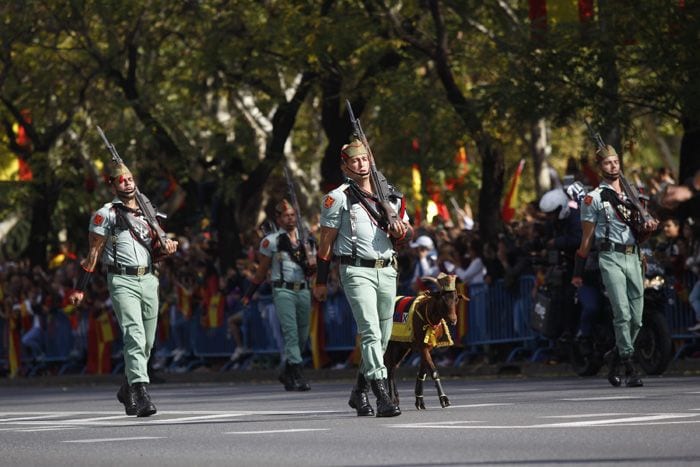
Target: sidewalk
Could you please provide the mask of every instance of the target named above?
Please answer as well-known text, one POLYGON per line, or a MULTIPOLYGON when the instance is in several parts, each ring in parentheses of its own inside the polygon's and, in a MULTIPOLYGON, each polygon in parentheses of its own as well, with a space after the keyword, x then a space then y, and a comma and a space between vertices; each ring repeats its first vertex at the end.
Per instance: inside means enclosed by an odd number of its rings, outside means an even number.
MULTIPOLYGON (((453 367, 439 368, 442 379, 463 378, 496 378, 513 379, 536 378, 575 378, 575 374, 566 363, 552 365, 540 363, 519 362, 508 364, 473 364, 462 367, 453 367)), ((152 384, 189 383, 195 384, 216 382, 239 383, 263 383, 276 382, 280 369, 266 369, 236 370, 222 372, 204 367, 185 373, 174 373, 158 372, 153 379, 152 384)), ((76 375, 44 376, 11 379, 7 378, 0 379, 0 387, 46 386, 51 387, 90 385, 120 385, 123 375, 76 375)), ((310 382, 321 381, 334 381, 352 383, 356 377, 356 369, 323 369, 315 370, 306 368, 305 375, 310 382)), ((672 361, 662 376, 651 376, 647 378, 657 378, 665 376, 681 376, 696 377, 700 376, 700 358, 672 361)), ((413 380, 417 368, 409 367, 399 368, 399 377, 406 380, 413 380)), ((597 375, 589 378, 605 378, 605 366, 597 375)))

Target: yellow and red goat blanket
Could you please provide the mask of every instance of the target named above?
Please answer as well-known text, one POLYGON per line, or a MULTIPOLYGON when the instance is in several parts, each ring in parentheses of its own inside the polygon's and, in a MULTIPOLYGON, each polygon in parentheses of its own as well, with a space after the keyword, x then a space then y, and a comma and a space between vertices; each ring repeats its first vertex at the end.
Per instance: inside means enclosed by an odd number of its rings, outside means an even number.
MULTIPOLYGON (((412 343, 413 341, 413 323, 417 305, 430 298, 427 294, 422 294, 417 296, 397 296, 395 300, 391 340, 412 343)), ((424 323, 423 328, 425 332, 423 343, 435 347, 440 347, 451 346, 454 344, 446 321, 442 319, 437 323, 432 325, 428 323, 424 316, 418 314, 419 319, 424 323)))

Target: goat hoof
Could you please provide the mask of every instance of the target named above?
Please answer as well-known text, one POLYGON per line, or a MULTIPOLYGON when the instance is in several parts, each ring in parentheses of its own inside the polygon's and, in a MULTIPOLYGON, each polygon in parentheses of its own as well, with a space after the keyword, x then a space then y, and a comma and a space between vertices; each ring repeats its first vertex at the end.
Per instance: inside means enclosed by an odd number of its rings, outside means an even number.
POLYGON ((418 410, 425 410, 426 408, 422 397, 416 397, 415 405, 418 410))
POLYGON ((450 404, 449 400, 447 396, 441 396, 440 399, 440 403, 442 408, 445 408, 450 406, 450 404))

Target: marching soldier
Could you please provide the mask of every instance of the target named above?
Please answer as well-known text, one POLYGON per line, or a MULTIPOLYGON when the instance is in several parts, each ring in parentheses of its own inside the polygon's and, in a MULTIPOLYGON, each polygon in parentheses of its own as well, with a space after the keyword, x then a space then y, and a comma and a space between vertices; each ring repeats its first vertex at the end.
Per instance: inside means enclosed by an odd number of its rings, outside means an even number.
POLYGON ((123 335, 126 381, 118 391, 117 398, 124 405, 126 414, 146 417, 156 413, 156 409, 147 391, 149 380, 147 365, 155 339, 158 311, 158 277, 153 274, 153 255, 170 255, 176 251, 178 242, 166 239, 163 247, 156 239, 156 235, 140 210, 136 200, 137 188, 132 174, 124 163, 115 163, 112 167, 107 181, 115 197, 92 215, 89 227, 89 254, 81 263, 82 268, 75 292, 70 297, 72 302, 77 305, 83 300, 87 286, 99 260, 107 266, 107 283, 114 310, 123 335))
MULTIPOLYGON (((611 303, 614 317, 613 321, 616 345, 608 354, 608 380, 612 386, 621 386, 622 380, 617 370, 620 364, 624 365, 627 387, 643 386, 642 380, 638 373, 632 360, 634 352, 634 342, 642 324, 644 294, 642 265, 638 243, 640 239, 635 237, 634 229, 635 208, 624 191, 620 179, 620 161, 614 148, 609 145, 596 151, 597 163, 603 179, 598 187, 585 196, 581 207, 582 233, 581 243, 576 255, 572 284, 581 287, 586 258, 594 242, 599 252, 599 265, 603 281, 611 303)), ((652 232, 658 225, 658 221, 651 219, 644 222, 643 231, 652 232)))
POLYGON ((309 265, 304 245, 301 245, 297 230, 297 214, 290 202, 285 199, 276 205, 276 220, 279 230, 264 237, 260 244, 259 264, 250 286, 243 297, 243 301, 246 305, 259 286, 264 281, 270 268, 274 304, 281 327, 284 343, 285 370, 278 378, 287 391, 307 391, 311 389, 302 372, 302 352, 309 338, 310 326, 310 292, 307 278, 313 265, 309 265))
POLYGON ((358 416, 373 416, 374 410, 367 399, 369 386, 377 398, 377 417, 390 417, 400 415, 400 408, 394 404, 388 394, 386 384, 387 370, 383 362, 383 355, 391 335, 393 310, 398 275, 393 240, 406 242, 412 238, 412 230, 409 224, 401 194, 391 189, 390 202, 398 214, 398 221, 390 225, 382 224, 381 211, 370 178, 370 153, 360 140, 355 139, 341 149, 341 168, 347 178, 345 183, 325 196, 322 203, 321 226, 314 294, 319 301, 325 301, 328 292, 326 283, 332 257, 340 261, 340 279, 354 316, 361 339, 362 362, 359 370, 357 382, 351 393, 349 405, 357 410, 358 416))

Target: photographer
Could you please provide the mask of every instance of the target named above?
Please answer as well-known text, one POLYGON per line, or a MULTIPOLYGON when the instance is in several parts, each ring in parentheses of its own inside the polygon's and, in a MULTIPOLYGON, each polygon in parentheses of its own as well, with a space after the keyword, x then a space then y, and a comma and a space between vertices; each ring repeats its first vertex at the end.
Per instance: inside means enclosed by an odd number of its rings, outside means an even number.
POLYGON ((554 270, 560 273, 555 279, 557 284, 561 286, 561 303, 563 332, 560 339, 566 340, 576 333, 577 321, 575 301, 576 290, 570 283, 573 273, 574 258, 581 239, 581 226, 579 210, 577 203, 569 198, 562 188, 557 188, 544 194, 539 203, 539 209, 548 215, 549 224, 553 226, 552 238, 547 241, 546 246, 548 251, 557 254, 556 260, 549 261, 557 266, 554 270))

